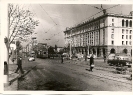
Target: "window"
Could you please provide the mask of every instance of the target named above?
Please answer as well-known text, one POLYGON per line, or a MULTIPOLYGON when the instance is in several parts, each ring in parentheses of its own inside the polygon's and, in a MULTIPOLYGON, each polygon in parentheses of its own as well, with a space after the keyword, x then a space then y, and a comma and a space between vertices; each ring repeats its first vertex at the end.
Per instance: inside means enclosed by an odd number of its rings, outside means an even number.
POLYGON ((122 45, 124 45, 124 41, 122 41, 122 45))
POLYGON ((132 21, 130 19, 130 27, 132 27, 132 21))
POLYGON ((132 41, 129 41, 129 45, 132 45, 132 41))
POLYGON ((114 22, 114 19, 112 19, 112 22, 114 22))
POLYGON ((111 45, 114 45, 114 41, 110 42, 113 44, 111 45))
POLYGON ((128 34, 128 30, 126 30, 126 34, 128 34))
POLYGON ((130 34, 129 39, 132 39, 132 35, 131 36, 130 34))
POLYGON ((122 21, 122 26, 124 26, 124 18, 122 21))
POLYGON ((114 33, 114 29, 112 29, 112 33, 114 33))
POLYGON ((126 27, 128 27, 128 20, 126 20, 126 27))
POLYGON ((112 26, 114 26, 114 23, 112 23, 112 26))
POLYGON ((130 34, 132 34, 132 30, 130 30, 130 34))
POLYGON ((122 35, 122 39, 124 39, 124 35, 122 35))
POLYGON ((128 35, 126 35, 126 39, 128 39, 128 35))
POLYGON ((112 33, 111 38, 114 39, 114 34, 113 35, 112 33))
POLYGON ((128 45, 128 41, 126 41, 126 45, 128 45))
POLYGON ((124 34, 124 29, 122 29, 122 34, 124 34))

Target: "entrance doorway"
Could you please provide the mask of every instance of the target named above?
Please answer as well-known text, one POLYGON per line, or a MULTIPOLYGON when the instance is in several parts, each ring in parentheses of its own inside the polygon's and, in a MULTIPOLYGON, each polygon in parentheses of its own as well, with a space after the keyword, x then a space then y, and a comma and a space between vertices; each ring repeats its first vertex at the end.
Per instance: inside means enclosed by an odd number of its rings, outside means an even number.
POLYGON ((115 49, 113 47, 110 51, 110 53, 115 53, 115 49))
POLYGON ((100 55, 100 50, 101 49, 97 48, 97 57, 101 56, 100 55))
POLYGON ((96 52, 94 48, 93 49, 93 54, 96 54, 96 52))
POLYGON ((126 48, 125 50, 124 48, 123 53, 127 54, 128 50, 126 48))
POLYGON ((105 48, 103 48, 103 55, 105 55, 105 48))

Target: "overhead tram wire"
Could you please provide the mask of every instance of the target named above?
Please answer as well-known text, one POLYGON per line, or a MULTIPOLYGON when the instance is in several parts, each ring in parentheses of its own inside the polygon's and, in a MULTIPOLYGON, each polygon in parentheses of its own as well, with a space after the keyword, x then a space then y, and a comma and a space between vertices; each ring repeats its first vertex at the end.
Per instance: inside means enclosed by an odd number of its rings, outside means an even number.
POLYGON ((40 6, 43 10, 50 18, 54 23, 56 26, 57 24, 51 17, 41 5, 39 3, 40 6))
MULTIPOLYGON (((54 27, 56 26, 54 24, 51 29, 50 27, 46 32, 45 30, 45 33, 49 33, 47 32, 49 31, 54 27)), ((30 5, 31 7, 34 12, 36 12, 35 11, 31 5, 30 3, 30 5)), ((43 27, 44 31, 45 29, 42 24, 40 25, 43 27)), ((34 13, 37 17, 39 16, 35 13, 34 13)))
MULTIPOLYGON (((96 15, 104 11, 102 10, 96 13, 97 13, 81 21, 80 21, 80 23, 87 19, 94 17, 96 15)), ((120 4, 113 6, 112 7, 108 8, 106 10, 110 9, 115 7, 118 6, 120 4)), ((55 35, 58 35, 60 32, 57 33, 58 33, 53 36, 51 38, 54 37, 55 35)), ((62 31, 61 32, 62 32, 62 31)))
MULTIPOLYGON (((49 31, 58 24, 55 23, 55 25, 51 28, 48 31, 44 32, 46 33, 49 31)), ((50 37, 50 40, 53 37, 58 34, 54 34, 54 36, 50 37)), ((38 15, 35 13, 36 16, 38 15)), ((32 8, 34 12, 34 9, 32 8)), ((32 7, 32 6, 31 6, 32 7)), ((44 27, 43 28, 44 28, 44 27)), ((61 31, 62 32, 62 31, 61 31)), ((59 34, 59 33, 58 33, 59 34)))
MULTIPOLYGON (((118 5, 116 5, 106 9, 107 10, 108 10, 117 6, 120 5, 119 3, 118 5)), ((90 18, 93 16, 97 15, 98 14, 103 11, 103 10, 99 12, 89 17, 90 18)), ((59 32, 53 36, 51 38, 61 33, 63 31, 59 32)), ((122 22, 120 21, 121 22, 116 22, 118 23, 122 22)), ((110 23, 109 27, 111 25, 110 23)), ((83 19, 82 21, 84 21, 83 19)), ((63 26, 62 24, 61 26, 63 26)), ((86 17, 86 19, 87 19, 87 18, 86 17)), ((129 29, 130 29, 130 28, 129 27, 129 29)))
MULTIPOLYGON (((50 39, 55 36, 61 33, 63 30, 62 31, 57 33, 50 37, 50 39)), ((121 21, 114 23, 114 24, 118 23, 116 24, 123 22, 121 21)), ((112 24, 109 24, 109 27, 112 27, 114 27, 110 25, 112 24)), ((126 29, 131 29, 131 27, 130 27, 126 29)), ((63 26, 62 24, 61 26, 63 26)))
MULTIPOLYGON (((100 13, 101 12, 103 11, 101 11, 89 17, 90 18, 100 13)), ((63 31, 59 32, 57 34, 53 34, 55 35, 49 38, 51 38, 57 35, 62 32, 63 31)), ((42 7, 41 4, 40 6, 42 7)), ((51 17, 50 16, 50 18, 51 18, 51 17)), ((56 23, 56 25, 57 25, 57 24, 56 23)))

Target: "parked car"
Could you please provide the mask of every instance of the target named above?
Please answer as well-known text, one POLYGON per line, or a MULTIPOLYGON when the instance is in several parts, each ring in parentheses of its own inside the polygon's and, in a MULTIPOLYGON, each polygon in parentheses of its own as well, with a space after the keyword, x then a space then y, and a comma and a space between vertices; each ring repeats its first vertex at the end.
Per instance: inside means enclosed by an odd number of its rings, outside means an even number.
MULTIPOLYGON (((92 54, 90 54, 86 56, 88 57, 86 58, 90 59, 90 58, 92 55, 92 54)), ((96 55, 94 53, 93 56, 95 59, 96 57, 96 55)))
POLYGON ((69 59, 69 54, 68 53, 64 53, 62 54, 64 59, 69 59))
POLYGON ((35 61, 35 57, 34 56, 30 56, 29 58, 28 56, 28 61, 35 61))
POLYGON ((131 56, 126 55, 122 54, 124 55, 118 54, 110 54, 108 57, 107 63, 110 65, 121 66, 126 66, 131 67, 132 63, 132 59, 131 56))
POLYGON ((79 58, 79 59, 84 57, 84 55, 79 53, 80 54, 76 54, 76 57, 79 58))

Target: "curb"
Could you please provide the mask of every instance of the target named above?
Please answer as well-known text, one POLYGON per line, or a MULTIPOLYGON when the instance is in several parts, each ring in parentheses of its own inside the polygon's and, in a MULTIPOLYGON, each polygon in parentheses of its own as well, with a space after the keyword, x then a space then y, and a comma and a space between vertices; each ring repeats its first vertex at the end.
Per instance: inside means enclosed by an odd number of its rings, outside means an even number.
POLYGON ((22 76, 17 76, 17 77, 9 81, 9 85, 10 85, 15 81, 18 79, 23 77, 28 74, 31 70, 37 66, 36 64, 35 66, 33 66, 30 70, 26 71, 27 72, 21 75, 22 76))

